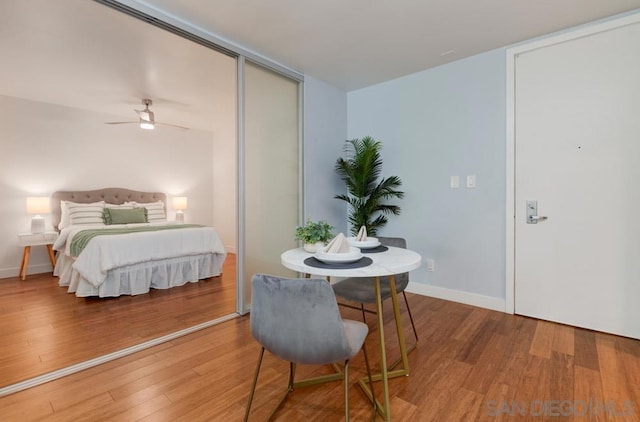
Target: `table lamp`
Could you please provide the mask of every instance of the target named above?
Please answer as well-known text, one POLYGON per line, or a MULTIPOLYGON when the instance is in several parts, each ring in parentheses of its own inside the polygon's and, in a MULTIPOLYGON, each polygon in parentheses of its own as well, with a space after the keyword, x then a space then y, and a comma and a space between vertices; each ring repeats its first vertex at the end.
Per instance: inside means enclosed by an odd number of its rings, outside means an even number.
POLYGON ((181 223, 185 222, 184 221, 184 213, 183 211, 187 209, 187 197, 173 197, 173 207, 176 211, 176 215, 175 218, 176 222, 181 223))
POLYGON ((50 213, 50 204, 49 197, 27 197, 27 204, 26 202, 27 213, 31 214, 35 214, 31 221, 31 233, 45 233, 45 219, 40 214, 50 213))

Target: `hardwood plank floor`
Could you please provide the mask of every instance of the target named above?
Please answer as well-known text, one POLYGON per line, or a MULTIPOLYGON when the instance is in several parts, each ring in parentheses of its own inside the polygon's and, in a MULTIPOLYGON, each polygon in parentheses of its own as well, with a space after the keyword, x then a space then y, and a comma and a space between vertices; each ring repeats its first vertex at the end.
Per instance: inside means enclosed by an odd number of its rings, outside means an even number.
MULTIPOLYGON (((420 338, 418 348, 409 355, 411 376, 389 380, 393 421, 640 421, 640 341, 415 295, 408 295, 420 338)), ((0 419, 10 421, 124 421, 242 421, 259 348, 250 335, 249 317, 245 316, 200 331, 106 364, 0 399, 0 419)), ((276 421, 331 421, 343 419, 342 382, 336 382, 295 390, 276 416, 276 421)), ((250 420, 264 420, 284 390, 287 380, 287 364, 266 353, 250 420)), ((363 357, 360 353, 351 363, 351 416, 354 421, 369 420, 371 407, 354 381, 365 373, 363 357)), ((390 361, 399 355, 391 306, 385 306, 385 330, 390 361)), ((297 377, 329 373, 327 367, 299 366, 297 377)), ((378 365, 376 335, 370 335, 366 344, 374 366, 378 365)), ((358 312, 342 307, 344 317, 358 319, 358 312)), ((405 334, 411 339, 409 320, 403 311, 405 334)), ((369 324, 375 334, 374 321, 369 318, 369 324)))
POLYGON ((114 298, 77 298, 58 285, 58 278, 48 274, 29 275, 24 282, 18 277, 0 280, 0 387, 128 347, 235 312, 236 290, 236 258, 234 254, 228 254, 223 267, 223 275, 166 290, 151 290, 149 294, 114 298))

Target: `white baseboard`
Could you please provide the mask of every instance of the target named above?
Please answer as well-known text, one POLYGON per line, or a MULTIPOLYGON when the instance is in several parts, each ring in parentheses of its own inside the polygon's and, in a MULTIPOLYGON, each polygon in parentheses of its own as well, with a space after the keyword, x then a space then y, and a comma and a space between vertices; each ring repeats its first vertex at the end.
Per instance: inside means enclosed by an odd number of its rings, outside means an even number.
MULTIPOLYGON (((29 265, 27 272, 27 276, 29 275, 45 273, 52 273, 52 267, 50 263, 45 263, 47 264, 29 265)), ((0 269, 0 278, 10 278, 19 276, 20 268, 18 267, 11 268, 6 268, 0 269)))
POLYGON ((15 277, 19 275, 19 269, 17 268, 3 268, 5 269, 0 269, 0 278, 8 278, 15 277))
POLYGON ((504 299, 487 296, 478 294, 456 290, 430 285, 420 283, 410 282, 405 290, 408 292, 422 295, 466 304, 497 311, 504 312, 506 304, 504 299))

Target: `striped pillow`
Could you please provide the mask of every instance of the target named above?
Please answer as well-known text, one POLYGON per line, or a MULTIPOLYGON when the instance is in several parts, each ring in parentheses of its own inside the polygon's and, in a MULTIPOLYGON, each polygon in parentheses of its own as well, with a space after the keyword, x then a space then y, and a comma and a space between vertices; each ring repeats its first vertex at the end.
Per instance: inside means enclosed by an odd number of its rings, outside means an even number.
POLYGON ((105 208, 125 209, 133 209, 135 204, 136 203, 128 201, 121 204, 115 204, 105 203, 105 208))
POLYGON ((105 202, 103 201, 88 204, 68 202, 66 204, 69 214, 69 225, 104 225, 103 213, 105 202))
POLYGON ((166 216, 164 209, 164 203, 161 201, 150 203, 135 203, 135 207, 139 208, 143 207, 147 209, 147 217, 149 223, 165 222, 167 221, 166 216))

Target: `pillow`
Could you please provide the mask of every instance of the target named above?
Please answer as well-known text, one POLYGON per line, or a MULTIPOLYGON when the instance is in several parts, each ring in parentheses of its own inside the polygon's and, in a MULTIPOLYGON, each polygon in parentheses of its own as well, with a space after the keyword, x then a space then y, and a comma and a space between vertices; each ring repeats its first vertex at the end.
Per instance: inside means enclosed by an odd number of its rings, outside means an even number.
POLYGON ((164 203, 161 201, 150 203, 135 203, 135 208, 141 208, 143 207, 147 209, 148 213, 148 222, 152 223, 157 222, 166 222, 166 217, 164 209, 164 203))
MULTIPOLYGON (((70 225, 70 217, 69 210, 66 204, 92 205, 88 204, 75 203, 70 201, 66 201, 62 200, 61 203, 61 217, 60 222, 58 226, 59 230, 61 230, 70 225)), ((134 208, 134 202, 128 201, 122 204, 105 204, 105 207, 116 208, 123 208, 130 209, 134 208)), ((93 204, 98 204, 97 202, 93 204)))
POLYGON ((74 225, 104 225, 103 214, 105 202, 101 201, 89 204, 77 203, 66 201, 66 207, 69 213, 69 226, 74 225))
POLYGON ((125 209, 133 209, 135 203, 133 202, 128 201, 121 204, 111 204, 107 203, 105 204, 105 208, 125 209))
POLYGON ((59 230, 61 230, 69 226, 70 222, 69 211, 67 205, 67 203, 70 201, 66 201, 62 200, 61 202, 60 200, 61 210, 61 218, 58 226, 59 230))
POLYGON ((104 209, 104 221, 107 225, 118 224, 141 223, 147 223, 147 208, 132 208, 128 209, 124 208, 123 209, 110 207, 104 209))

